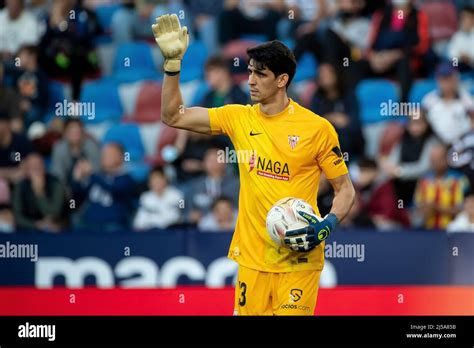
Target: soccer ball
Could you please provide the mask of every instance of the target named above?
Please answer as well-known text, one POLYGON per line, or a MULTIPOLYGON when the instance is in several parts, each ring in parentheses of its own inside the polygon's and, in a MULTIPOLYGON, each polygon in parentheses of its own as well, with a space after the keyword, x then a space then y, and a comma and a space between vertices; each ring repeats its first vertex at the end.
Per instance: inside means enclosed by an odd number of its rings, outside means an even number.
POLYGON ((266 218, 266 228, 272 240, 279 246, 286 246, 284 240, 286 231, 305 227, 309 224, 305 219, 298 214, 296 210, 301 210, 311 214, 317 216, 314 211, 311 205, 304 200, 292 197, 288 197, 282 199, 275 203, 269 211, 266 218))

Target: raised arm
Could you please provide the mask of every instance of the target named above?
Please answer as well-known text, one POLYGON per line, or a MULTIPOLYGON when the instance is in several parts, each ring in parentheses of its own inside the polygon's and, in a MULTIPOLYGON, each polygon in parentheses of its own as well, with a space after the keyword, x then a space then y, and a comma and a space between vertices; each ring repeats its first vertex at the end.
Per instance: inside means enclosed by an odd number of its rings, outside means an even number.
POLYGON ((155 23, 152 28, 157 43, 165 60, 164 65, 165 76, 162 87, 161 104, 161 118, 162 122, 171 127, 189 130, 201 133, 209 134, 211 132, 209 118, 209 114, 207 108, 197 107, 185 107, 182 98, 179 85, 179 80, 182 60, 188 45, 189 37, 188 32, 186 27, 181 28, 178 17, 174 14, 170 15, 164 15, 157 18, 155 23))

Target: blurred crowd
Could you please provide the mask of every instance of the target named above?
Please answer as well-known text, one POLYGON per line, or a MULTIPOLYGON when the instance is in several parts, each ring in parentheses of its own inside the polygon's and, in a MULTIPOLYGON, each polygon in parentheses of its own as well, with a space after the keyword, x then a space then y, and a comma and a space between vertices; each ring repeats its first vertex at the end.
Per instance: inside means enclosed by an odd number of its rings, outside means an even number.
MULTIPOLYGON (((169 128, 160 123, 160 104, 161 62, 150 28, 156 17, 165 13, 175 13, 189 29, 192 47, 184 64, 190 71, 182 72, 184 98, 187 104, 215 107, 233 103, 250 104, 246 82, 245 48, 266 40, 279 39, 292 48, 298 61, 298 72, 289 90, 290 97, 332 123, 338 134, 342 151, 358 194, 356 202, 342 224, 342 228, 375 228, 382 230, 417 228, 433 230, 474 231, 474 3, 469 0, 391 0, 384 1, 337 0, 0 0, 0 232, 36 230, 54 233, 91 230, 106 232, 129 230, 142 231, 194 225, 202 231, 232 231, 237 217, 239 182, 237 164, 222 161, 222 153, 233 148, 226 136, 213 137, 169 128), (96 121, 92 122, 78 111, 83 101, 95 102, 96 121), (136 57, 120 56, 121 49, 143 49, 136 57), (146 53, 150 55, 155 72, 144 72, 146 53), (116 94, 118 115, 108 118, 103 115, 113 108, 116 94), (100 84, 106 86, 104 91, 87 89, 100 84), (204 57, 200 67, 198 57, 204 57)), ((318 204, 322 217, 330 211, 333 195, 330 185, 323 175, 318 194, 318 204)))

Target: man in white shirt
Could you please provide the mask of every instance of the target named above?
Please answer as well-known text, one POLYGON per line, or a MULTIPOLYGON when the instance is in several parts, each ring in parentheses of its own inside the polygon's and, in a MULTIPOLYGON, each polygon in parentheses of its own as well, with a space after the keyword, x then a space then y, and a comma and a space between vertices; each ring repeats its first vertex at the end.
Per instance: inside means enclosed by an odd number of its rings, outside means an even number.
POLYGON ((465 197, 464 208, 462 212, 458 214, 454 220, 447 226, 447 232, 474 232, 474 191, 470 191, 465 197))
POLYGON ((39 42, 40 36, 39 23, 33 15, 25 10, 24 5, 24 0, 6 0, 6 5, 4 9, 0 11, 0 56, 4 59, 10 59, 19 49, 22 45, 35 45, 39 42))
POLYGON ((464 64, 469 68, 473 69, 474 67, 474 7, 464 7, 460 14, 460 29, 454 34, 449 43, 448 50, 448 55, 452 62, 456 62, 460 65, 464 64))
POLYGON ((440 64, 436 71, 436 76, 438 89, 427 94, 422 100, 421 104, 423 110, 426 114, 426 117, 436 135, 446 144, 452 144, 458 140, 461 136, 470 130, 470 121, 469 114, 474 112, 474 104, 471 96, 460 88, 459 83, 458 71, 448 62, 440 64))

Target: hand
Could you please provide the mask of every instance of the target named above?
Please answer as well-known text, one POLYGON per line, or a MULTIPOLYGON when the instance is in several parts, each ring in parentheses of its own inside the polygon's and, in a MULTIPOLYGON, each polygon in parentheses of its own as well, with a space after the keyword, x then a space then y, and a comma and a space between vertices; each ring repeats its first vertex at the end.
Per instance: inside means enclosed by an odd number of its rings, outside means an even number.
POLYGON ((304 228, 286 231, 284 242, 292 249, 296 251, 305 252, 309 251, 313 249, 328 237, 338 224, 338 220, 335 214, 331 213, 329 214, 320 222, 316 216, 305 212, 297 210, 297 213, 305 219, 310 224, 304 228))
POLYGON ((156 20, 156 24, 151 25, 157 43, 165 60, 164 67, 165 72, 178 73, 181 68, 181 60, 182 60, 189 43, 189 38, 187 26, 182 27, 176 14, 166 15, 159 16, 156 20))
POLYGON ((30 178, 33 191, 37 196, 43 196, 45 192, 45 177, 42 175, 34 175, 30 178))

